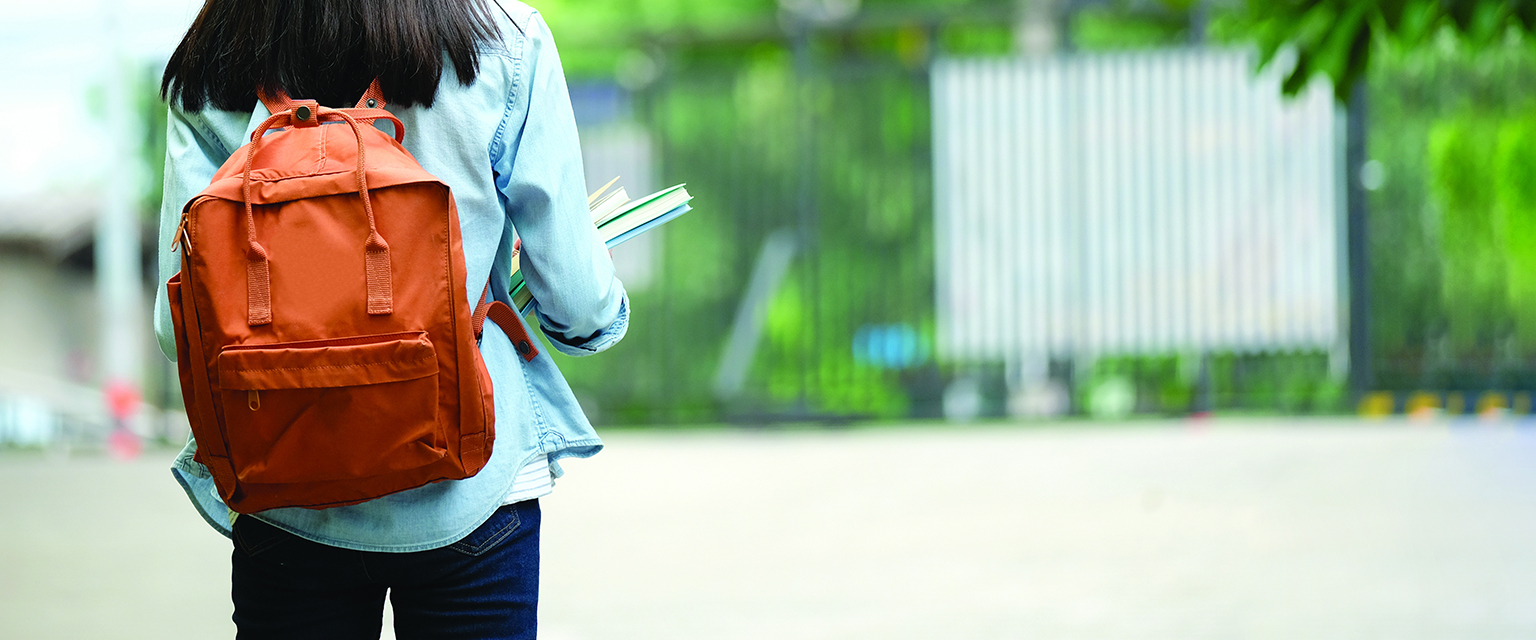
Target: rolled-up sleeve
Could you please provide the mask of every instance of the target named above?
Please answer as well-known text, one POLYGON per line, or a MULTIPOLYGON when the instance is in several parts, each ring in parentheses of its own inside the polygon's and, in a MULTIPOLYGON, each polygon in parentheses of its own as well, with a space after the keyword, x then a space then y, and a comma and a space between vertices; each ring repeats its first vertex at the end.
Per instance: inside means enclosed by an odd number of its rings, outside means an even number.
POLYGON ((522 242, 521 268, 543 331, 557 350, 572 356, 588 355, 606 349, 624 336, 628 323, 628 300, 608 253, 591 222, 587 204, 579 141, 568 92, 554 42, 543 19, 535 13, 526 21, 516 73, 504 118, 489 150, 499 190, 513 226, 522 242))

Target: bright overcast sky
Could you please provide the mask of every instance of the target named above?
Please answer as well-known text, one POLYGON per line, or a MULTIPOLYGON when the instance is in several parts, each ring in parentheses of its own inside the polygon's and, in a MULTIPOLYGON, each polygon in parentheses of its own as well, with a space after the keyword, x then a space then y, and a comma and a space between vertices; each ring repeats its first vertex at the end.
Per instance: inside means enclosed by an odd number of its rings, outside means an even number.
POLYGON ((116 48, 134 62, 164 62, 202 3, 198 0, 0 0, 0 79, 0 122, 6 122, 4 141, 0 146, 0 202, 25 198, 40 192, 79 188, 80 177, 94 184, 107 164, 105 129, 89 112, 86 95, 103 84, 116 48))

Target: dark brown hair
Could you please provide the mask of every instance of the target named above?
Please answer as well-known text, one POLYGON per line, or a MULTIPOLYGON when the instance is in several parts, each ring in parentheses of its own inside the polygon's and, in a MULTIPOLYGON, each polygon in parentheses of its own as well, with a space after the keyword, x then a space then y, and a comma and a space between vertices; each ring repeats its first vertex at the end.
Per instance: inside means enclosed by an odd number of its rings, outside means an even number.
POLYGON ((401 106, 431 106, 447 57, 461 84, 470 85, 478 72, 478 45, 501 37, 486 0, 207 0, 168 62, 162 81, 161 96, 191 112, 209 105, 222 110, 245 111, 254 107, 258 87, 272 94, 282 89, 294 98, 313 99, 326 106, 351 108, 375 77, 379 79, 386 101, 401 106))

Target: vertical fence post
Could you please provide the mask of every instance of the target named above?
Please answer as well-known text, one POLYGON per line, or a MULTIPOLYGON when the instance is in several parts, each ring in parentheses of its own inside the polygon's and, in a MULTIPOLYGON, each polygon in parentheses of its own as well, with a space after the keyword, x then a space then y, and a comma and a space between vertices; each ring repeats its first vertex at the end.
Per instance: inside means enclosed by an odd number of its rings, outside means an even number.
POLYGON ((1361 79, 1353 88, 1347 109, 1345 163, 1347 210, 1347 254, 1348 266, 1349 378, 1351 403, 1357 404, 1374 383, 1373 363, 1371 359, 1371 315, 1369 233, 1367 192, 1360 178, 1360 170, 1368 160, 1367 137, 1368 115, 1368 85, 1361 79))
POLYGON ((798 242, 804 276, 802 294, 809 310, 810 353, 799 354, 801 372, 800 407, 795 408, 798 413, 810 411, 809 390, 823 383, 819 376, 821 340, 820 285, 818 226, 816 207, 816 165, 814 111, 816 85, 810 47, 811 26, 802 20, 794 28, 793 38, 796 91, 795 111, 797 172, 795 201, 797 210, 798 242))

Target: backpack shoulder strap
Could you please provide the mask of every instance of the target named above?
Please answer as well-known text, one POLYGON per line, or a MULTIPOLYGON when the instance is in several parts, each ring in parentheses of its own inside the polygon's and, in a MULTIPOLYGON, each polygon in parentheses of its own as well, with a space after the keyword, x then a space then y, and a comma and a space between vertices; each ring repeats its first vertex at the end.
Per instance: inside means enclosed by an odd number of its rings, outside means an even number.
POLYGON ((376 77, 370 84, 364 94, 359 99, 354 108, 361 109, 383 109, 386 105, 380 85, 379 81, 376 77))
MULTIPOLYGON (((276 94, 270 94, 258 89, 258 97, 271 114, 277 114, 293 108, 295 101, 284 91, 279 90, 276 94)), ((383 109, 386 105, 380 85, 379 80, 374 78, 356 104, 354 108, 359 109, 383 109)))

